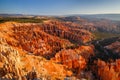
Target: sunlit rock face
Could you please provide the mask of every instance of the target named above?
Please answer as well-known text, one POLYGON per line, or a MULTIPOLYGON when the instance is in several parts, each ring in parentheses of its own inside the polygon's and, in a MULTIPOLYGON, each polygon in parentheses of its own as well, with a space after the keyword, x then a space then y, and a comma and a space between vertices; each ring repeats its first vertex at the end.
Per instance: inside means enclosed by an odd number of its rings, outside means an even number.
POLYGON ((3 25, 2 23, 1 31, 2 29, 1 34, 2 34, 4 35, 0 35, 2 36, 5 35, 3 36, 7 39, 7 43, 10 45, 15 46, 13 47, 18 47, 31 53, 37 55, 47 56, 49 57, 54 55, 55 53, 63 48, 65 48, 69 46, 70 46, 74 45, 69 41, 64 39, 62 39, 56 36, 54 36, 44 32, 44 31, 41 30, 41 26, 39 24, 31 23, 14 23, 8 22, 10 23, 6 23, 3 25), (2 33, 3 30, 4 34, 2 33), (7 24, 8 26, 5 25, 7 24), (5 28, 6 26, 6 30, 5 28), (11 25, 8 25, 9 24, 11 25))
MULTIPOLYGON (((1 68, 1 72, 0 70, 1 74, 0 73, 1 77, 4 76, 7 78, 12 78, 12 76, 13 74, 18 77, 23 76, 24 73, 21 72, 22 66, 21 68, 22 63, 20 61, 20 57, 18 51, 17 51, 13 49, 11 49, 13 48, 8 45, 6 44, 8 43, 4 43, 4 45, 2 41, 0 41, 1 45, 0 43, 0 61, 3 65, 0 66, 1 68)), ((3 39, 1 38, 1 40, 5 40, 3 39)))
POLYGON ((98 60, 97 64, 98 68, 98 75, 100 79, 101 80, 120 80, 120 59, 118 59, 114 62, 107 63, 101 60, 98 60))
POLYGON ((32 79, 49 79, 47 78, 52 79, 56 79, 56 78, 60 79, 64 79, 66 75, 67 76, 71 76, 72 74, 72 72, 65 70, 65 67, 59 64, 55 64, 55 63, 51 61, 47 61, 47 60, 39 56, 38 56, 23 54, 21 54, 26 52, 18 50, 17 50, 11 46, 7 44, 7 41, 6 43, 5 39, 0 38, 0 79, 8 79, 6 80, 15 79, 25 80, 32 79))
POLYGON ((54 80, 58 79, 63 80, 67 78, 68 77, 71 79, 76 78, 77 75, 83 73, 86 68, 90 57, 95 55, 94 54, 94 47, 93 45, 85 46, 78 46, 73 43, 76 43, 82 45, 82 43, 85 43, 91 41, 93 37, 91 33, 90 32, 83 29, 75 28, 73 28, 67 23, 55 21, 49 21, 41 24, 35 23, 24 23, 8 22, 0 24, 0 79, 9 79, 7 80, 14 79, 28 80, 31 79, 39 79, 54 80))
POLYGON ((81 47, 74 49, 67 49, 66 51, 66 49, 59 51, 61 52, 56 53, 55 57, 51 59, 58 63, 60 63, 64 65, 69 69, 71 69, 75 70, 75 72, 79 74, 81 70, 84 70, 85 69, 89 58, 94 55, 94 48, 91 46, 81 46, 81 47))
POLYGON ((91 33, 90 32, 83 29, 79 29, 75 28, 74 29, 70 27, 69 27, 68 23, 64 23, 56 21, 50 21, 42 24, 32 23, 22 23, 8 22, 1 25, 2 26, 1 30, 3 31, 6 36, 8 44, 14 46, 14 47, 18 47, 30 52, 31 53, 36 55, 40 55, 50 57, 54 56, 56 52, 57 52, 64 48, 67 48, 74 45, 70 42, 70 41, 78 43, 84 43, 92 40, 93 37, 91 33), (64 25, 66 24, 66 26, 64 25))
POLYGON ((22 26, 21 28, 21 26, 14 29, 18 31, 13 34, 17 34, 13 36, 15 39, 19 41, 19 43, 18 43, 24 50, 28 51, 37 55, 52 55, 52 53, 56 53, 55 52, 60 50, 61 49, 65 47, 73 45, 67 40, 61 39, 58 37, 53 36, 48 34, 43 31, 41 31, 39 27, 35 26, 22 26))
MULTIPOLYGON (((81 43, 85 43, 91 41, 93 39, 93 35, 88 31, 84 29, 79 29, 78 27, 74 28, 76 27, 71 27, 70 23, 71 25, 71 23, 60 22, 56 21, 50 21, 42 25, 43 26, 42 29, 43 30, 48 33, 55 36, 59 36, 59 37, 67 39, 73 42, 81 43)), ((73 26, 77 24, 72 24, 73 26)))
POLYGON ((93 45, 88 45, 90 46, 81 46, 75 49, 75 50, 77 53, 78 54, 84 57, 87 62, 90 57, 95 55, 94 52, 95 49, 93 45))
POLYGON ((71 69, 74 68, 72 69, 77 68, 81 68, 81 69, 85 67, 86 63, 84 58, 83 57, 78 55, 77 53, 76 55, 76 52, 72 50, 62 50, 61 52, 57 53, 55 57, 57 62, 60 62, 65 65, 69 68, 71 69))

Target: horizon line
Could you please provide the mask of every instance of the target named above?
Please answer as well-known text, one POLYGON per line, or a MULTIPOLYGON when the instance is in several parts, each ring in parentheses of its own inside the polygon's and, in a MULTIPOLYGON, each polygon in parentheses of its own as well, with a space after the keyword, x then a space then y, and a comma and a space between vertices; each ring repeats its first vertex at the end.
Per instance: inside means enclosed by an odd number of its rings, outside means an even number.
POLYGON ((119 14, 120 14, 120 13, 84 13, 80 14, 82 13, 78 13, 74 14, 76 13, 66 14, 55 14, 57 15, 52 14, 48 15, 49 14, 30 14, 18 13, 0 13, 1 16, 1 14, 5 15, 3 14, 10 15, 21 15, 26 16, 24 15, 33 16, 63 16, 76 15, 97 15, 101 14, 99 15, 104 14, 102 15, 109 14, 117 14, 115 15, 119 14))

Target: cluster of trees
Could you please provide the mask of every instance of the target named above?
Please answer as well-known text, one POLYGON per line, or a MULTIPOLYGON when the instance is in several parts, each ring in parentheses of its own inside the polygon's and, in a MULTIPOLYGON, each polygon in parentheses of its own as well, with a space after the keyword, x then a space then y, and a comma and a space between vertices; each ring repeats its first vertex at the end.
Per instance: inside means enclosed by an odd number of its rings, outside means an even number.
POLYGON ((23 23, 40 23, 44 21, 45 20, 47 19, 42 19, 30 18, 24 18, 20 17, 22 18, 12 17, 3 17, 5 18, 0 18, 0 23, 7 22, 7 21, 11 21, 23 23))

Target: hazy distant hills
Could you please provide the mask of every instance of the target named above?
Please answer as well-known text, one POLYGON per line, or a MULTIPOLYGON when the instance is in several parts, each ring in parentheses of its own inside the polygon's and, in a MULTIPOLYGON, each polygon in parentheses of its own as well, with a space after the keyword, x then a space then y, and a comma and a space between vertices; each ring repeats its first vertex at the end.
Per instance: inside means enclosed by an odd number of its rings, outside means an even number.
POLYGON ((0 14, 1 17, 12 17, 23 16, 22 14, 0 14))
POLYGON ((84 16, 75 15, 77 16, 72 16, 62 17, 58 17, 58 19, 64 22, 64 21, 68 22, 69 21, 70 22, 79 24, 80 26, 81 28, 81 26, 86 29, 94 32, 95 31, 103 32, 116 33, 120 33, 120 23, 119 25, 120 21, 118 19, 117 21, 115 20, 106 19, 100 18, 96 18, 94 15, 93 17, 86 15, 88 16, 82 15, 84 16))
MULTIPOLYGON (((81 14, 83 15, 79 14, 74 14, 76 15, 65 15, 68 16, 79 16, 83 18, 91 19, 92 18, 105 19, 113 20, 120 21, 120 14, 81 14)), ((17 14, 0 14, 1 17, 29 17, 27 16, 31 17, 40 16, 44 16, 42 15, 31 15, 17 14)))
POLYGON ((104 19, 115 20, 120 21, 120 14, 96 14, 94 15, 81 15, 81 17, 90 18, 95 18, 104 19))

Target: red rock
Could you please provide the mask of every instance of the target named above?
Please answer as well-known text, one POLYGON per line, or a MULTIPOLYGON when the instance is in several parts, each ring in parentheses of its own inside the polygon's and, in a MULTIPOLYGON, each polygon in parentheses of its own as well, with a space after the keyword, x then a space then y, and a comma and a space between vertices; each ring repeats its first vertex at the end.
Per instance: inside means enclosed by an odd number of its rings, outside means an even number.
POLYGON ((120 80, 120 75, 119 77, 120 71, 120 63, 119 65, 120 61, 119 59, 114 62, 108 63, 107 63, 103 61, 99 60, 98 61, 97 63, 98 67, 98 74, 101 80, 120 80))
MULTIPOLYGON (((106 48, 114 52, 114 53, 120 53, 120 42, 118 41, 115 42, 111 44, 106 46, 106 48)), ((120 54, 119 54, 119 55, 120 55, 120 54)))
POLYGON ((54 60, 59 63, 63 63, 61 64, 65 65, 70 69, 84 69, 86 65, 86 62, 84 58, 76 53, 74 50, 69 50, 71 49, 67 50, 63 50, 59 52, 55 55, 55 59, 54 60))
POLYGON ((41 78, 48 79, 48 78, 52 80, 57 79, 55 78, 59 79, 63 79, 62 80, 67 76, 71 76, 72 74, 72 72, 66 69, 63 65, 54 63, 55 62, 49 61, 39 56, 30 55, 26 54, 21 55, 22 52, 24 52, 23 50, 19 51, 15 48, 7 44, 6 42, 2 41, 1 40, 3 40, 4 39, 0 39, 0 62, 1 66, 0 64, 0 79, 4 80, 5 79, 9 80, 14 79, 26 80, 29 79, 37 79, 41 78))
POLYGON ((72 28, 70 24, 72 23, 59 22, 57 21, 52 21, 48 23, 41 25, 44 26, 40 28, 43 28, 41 29, 48 33, 52 35, 61 37, 62 38, 69 39, 70 41, 74 41, 78 43, 85 43, 92 40, 93 39, 93 35, 88 31, 84 29, 75 28, 73 25, 72 28))

